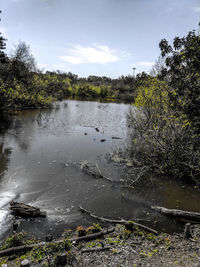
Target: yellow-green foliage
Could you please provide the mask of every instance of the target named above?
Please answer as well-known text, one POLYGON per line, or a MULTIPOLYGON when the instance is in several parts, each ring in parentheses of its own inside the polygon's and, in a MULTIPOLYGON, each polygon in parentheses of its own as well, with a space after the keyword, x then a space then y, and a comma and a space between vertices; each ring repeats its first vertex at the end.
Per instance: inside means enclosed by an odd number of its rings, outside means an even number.
MULTIPOLYGON (((168 92, 169 94, 169 89, 168 85, 164 82, 159 80, 156 78, 149 78, 148 80, 144 82, 144 84, 136 89, 136 93, 137 95, 134 102, 134 105, 139 108, 142 107, 143 110, 146 114, 147 115, 151 117, 155 112, 161 114, 169 112, 169 99, 168 92)), ((172 89, 171 92, 172 94, 172 89)))
POLYGON ((44 74, 46 75, 35 74, 33 80, 33 88, 37 91, 43 92, 43 94, 48 95, 50 95, 56 98, 56 99, 60 99, 68 97, 70 94, 69 89, 67 89, 71 86, 71 82, 69 78, 67 77, 62 77, 55 74, 44 74))
POLYGON ((102 227, 98 224, 93 223, 93 225, 88 227, 86 230, 87 234, 90 234, 97 233, 101 231, 102 231, 102 227))
MULTIPOLYGON (((198 142, 198 136, 193 131, 190 120, 188 118, 184 113, 174 107, 171 101, 171 96, 176 97, 176 91, 168 86, 166 83, 155 78, 150 77, 143 85, 137 88, 137 95, 135 99, 134 105, 139 109, 129 116, 130 123, 134 129, 132 134, 133 146, 133 155, 137 158, 152 171, 160 175, 172 175, 178 177, 188 177, 196 175, 199 176, 200 160, 199 162, 200 156, 197 150, 194 149, 194 144, 198 142)), ((181 99, 179 99, 180 104, 184 105, 181 99)))
POLYGON ((110 96, 110 86, 100 85, 102 86, 95 86, 91 84, 87 83, 83 83, 85 84, 77 84, 72 87, 69 88, 70 91, 72 96, 73 96, 81 98, 98 98, 110 96))
POLYGON ((13 247, 19 246, 25 244, 25 239, 27 235, 25 232, 19 232, 21 233, 17 233, 10 236, 5 240, 3 245, 1 246, 1 250, 2 250, 13 247))
POLYGON ((51 95, 49 96, 44 95, 42 92, 33 90, 32 92, 28 91, 24 86, 15 80, 14 79, 14 83, 12 87, 8 87, 4 84, 2 83, 0 87, 0 95, 1 99, 0 100, 1 108, 4 109, 16 109, 34 107, 49 107, 50 105, 54 100, 54 99, 51 95))

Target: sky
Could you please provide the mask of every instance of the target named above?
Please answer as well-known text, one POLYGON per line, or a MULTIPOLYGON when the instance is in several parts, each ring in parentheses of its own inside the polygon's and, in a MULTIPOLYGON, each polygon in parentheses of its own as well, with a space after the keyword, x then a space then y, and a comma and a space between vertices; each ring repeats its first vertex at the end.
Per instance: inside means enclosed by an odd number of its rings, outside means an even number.
POLYGON ((198 24, 200 20, 200 0, 0 0, 0 10, 2 10, 0 26, 0 31, 7 40, 7 54, 19 43, 23 41, 30 46, 31 52, 35 58, 39 68, 44 71, 60 70, 66 72, 71 72, 81 77, 86 77, 90 75, 105 76, 116 78, 122 75, 133 75, 132 68, 136 68, 136 73, 144 71, 148 72, 160 54, 159 45, 160 40, 165 38, 171 43, 175 36, 183 37, 192 29, 198 30, 198 24))

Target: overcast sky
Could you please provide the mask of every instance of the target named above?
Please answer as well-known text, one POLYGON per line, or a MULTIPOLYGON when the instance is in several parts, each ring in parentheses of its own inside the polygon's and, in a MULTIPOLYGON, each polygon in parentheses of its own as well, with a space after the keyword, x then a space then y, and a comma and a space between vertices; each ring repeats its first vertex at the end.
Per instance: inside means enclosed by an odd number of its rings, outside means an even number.
POLYGON ((171 42, 175 36, 185 36, 191 30, 197 30, 200 19, 200 0, 0 0, 0 9, 2 10, 0 26, 0 32, 8 39, 7 44, 7 50, 9 51, 20 41, 25 41, 30 47, 39 67, 45 70, 55 70, 70 71, 81 76, 85 76, 94 75, 116 77, 124 75, 132 74, 132 67, 136 67, 136 72, 148 71, 159 55, 159 42, 163 37, 171 42))

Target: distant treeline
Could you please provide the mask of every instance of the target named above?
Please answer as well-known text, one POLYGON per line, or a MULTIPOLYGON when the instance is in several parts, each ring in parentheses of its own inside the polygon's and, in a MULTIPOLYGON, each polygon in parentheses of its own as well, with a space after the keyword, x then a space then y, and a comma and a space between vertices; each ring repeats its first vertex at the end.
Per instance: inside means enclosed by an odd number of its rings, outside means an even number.
MULTIPOLYGON (((1 48, 0 69, 0 105, 1 109, 6 110, 10 109, 13 110, 23 108, 49 107, 53 101, 69 98, 88 99, 101 99, 113 101, 119 100, 132 101, 134 100, 136 88, 149 76, 145 73, 139 74, 135 77, 131 76, 122 76, 116 79, 112 79, 107 77, 91 76, 87 78, 81 78, 70 72, 66 72, 56 71, 43 73, 38 69, 34 59, 30 52, 30 48, 23 42, 21 42, 12 53, 10 57, 4 54, 3 50, 5 45, 1 48)), ((3 43, 5 41, 1 39, 3 43)))
POLYGON ((86 99, 105 99, 114 101, 118 99, 128 101, 133 101, 135 94, 135 90, 143 81, 147 79, 148 75, 145 73, 139 74, 135 77, 131 76, 122 76, 116 79, 112 79, 108 77, 94 76, 90 76, 87 78, 82 78, 70 72, 67 73, 58 71, 54 72, 47 71, 46 73, 35 73, 33 83, 34 87, 37 88, 59 100, 71 97, 71 98, 86 99))

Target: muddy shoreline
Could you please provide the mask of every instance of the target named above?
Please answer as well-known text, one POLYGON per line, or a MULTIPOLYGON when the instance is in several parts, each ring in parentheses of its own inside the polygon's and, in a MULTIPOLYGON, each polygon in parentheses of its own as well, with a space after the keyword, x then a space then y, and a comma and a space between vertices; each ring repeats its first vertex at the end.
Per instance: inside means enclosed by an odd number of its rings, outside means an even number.
MULTIPOLYGON (((23 252, 6 257, 0 258, 0 264, 7 264, 8 267, 20 266, 20 263, 27 258, 31 266, 128 266, 184 266, 196 266, 200 261, 199 257, 200 249, 200 229, 199 225, 192 225, 192 238, 184 238, 184 233, 170 235, 165 233, 161 233, 158 235, 151 234, 136 227, 130 230, 126 227, 122 225, 115 225, 115 230, 110 233, 90 240, 76 241, 69 242, 70 239, 73 240, 77 239, 79 233, 83 228, 79 227, 77 231, 66 230, 59 240, 59 245, 57 244, 58 240, 54 240, 38 247, 35 246, 33 250, 27 252, 23 252)), ((34 239, 27 239, 25 234, 15 234, 15 243, 18 235, 21 244, 29 245, 33 243, 36 244, 41 241, 34 239)), ((90 236, 93 225, 92 227, 86 229, 86 236, 90 236)), ((12 235, 5 244, 9 245, 9 242, 14 239, 12 235)), ((98 223, 97 229, 98 227, 100 231, 106 231, 106 229, 102 229, 98 223)), ((109 225, 109 229, 112 229, 113 225, 109 225)), ((1 250, 6 247, 1 246, 1 250)))

